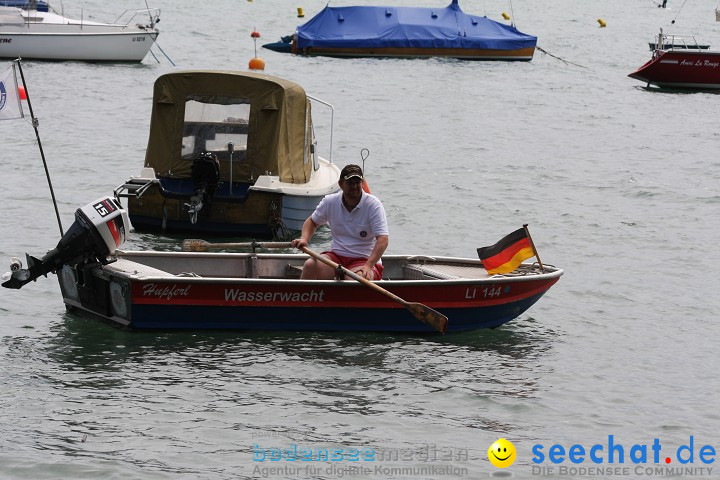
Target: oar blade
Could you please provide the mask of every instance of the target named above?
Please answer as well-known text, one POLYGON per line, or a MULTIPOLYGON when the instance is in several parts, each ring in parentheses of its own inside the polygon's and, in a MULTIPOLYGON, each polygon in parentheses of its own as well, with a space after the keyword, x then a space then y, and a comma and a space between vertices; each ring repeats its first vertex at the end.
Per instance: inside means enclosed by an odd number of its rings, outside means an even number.
POLYGON ((417 319, 441 333, 444 334, 447 329, 448 318, 444 315, 422 304, 414 302, 407 302, 405 305, 417 319))

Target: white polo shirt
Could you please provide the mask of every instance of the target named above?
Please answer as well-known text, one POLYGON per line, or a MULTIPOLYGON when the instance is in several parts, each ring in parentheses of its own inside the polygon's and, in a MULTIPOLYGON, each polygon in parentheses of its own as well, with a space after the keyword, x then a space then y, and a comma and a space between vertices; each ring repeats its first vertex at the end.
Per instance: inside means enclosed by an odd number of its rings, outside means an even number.
POLYGON ((357 206, 350 213, 344 206, 342 200, 343 191, 325 196, 311 216, 312 221, 319 225, 328 224, 331 229, 332 235, 331 250, 338 255, 357 258, 361 257, 366 258, 370 256, 376 242, 376 236, 389 234, 385 210, 380 200, 376 197, 363 191, 361 199, 357 206))

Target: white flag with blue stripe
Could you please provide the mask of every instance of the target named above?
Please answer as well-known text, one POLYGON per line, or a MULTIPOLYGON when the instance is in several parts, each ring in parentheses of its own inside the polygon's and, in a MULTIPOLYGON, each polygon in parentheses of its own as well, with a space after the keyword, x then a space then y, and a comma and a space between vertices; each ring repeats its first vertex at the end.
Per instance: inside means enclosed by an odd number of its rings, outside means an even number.
POLYGON ((13 64, 0 74, 0 120, 15 119, 24 117, 19 94, 15 71, 15 65, 13 64))

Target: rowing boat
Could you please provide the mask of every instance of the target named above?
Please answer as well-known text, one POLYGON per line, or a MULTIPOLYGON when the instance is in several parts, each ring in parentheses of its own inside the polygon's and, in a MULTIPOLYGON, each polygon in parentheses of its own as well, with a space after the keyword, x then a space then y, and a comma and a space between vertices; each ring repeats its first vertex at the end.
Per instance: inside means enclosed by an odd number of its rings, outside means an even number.
POLYGON ((383 257, 384 272, 382 280, 358 282, 354 273, 338 269, 338 278, 348 274, 352 279, 314 280, 300 279, 300 272, 308 254, 293 253, 289 243, 220 245, 224 247, 252 247, 250 252, 237 252, 121 250, 129 225, 126 212, 117 198, 103 197, 77 210, 75 223, 64 235, 56 247, 41 259, 27 256, 27 268, 17 259, 12 260, 11 271, 3 276, 3 287, 18 288, 50 272, 57 272, 64 303, 69 310, 100 318, 120 326, 135 329, 229 329, 252 330, 405 332, 409 333, 454 332, 497 327, 513 320, 537 302, 562 275, 564 270, 544 264, 525 263, 510 273, 489 275, 480 259, 419 255, 388 255, 383 257), (267 248, 286 248, 282 253, 263 253, 267 248))

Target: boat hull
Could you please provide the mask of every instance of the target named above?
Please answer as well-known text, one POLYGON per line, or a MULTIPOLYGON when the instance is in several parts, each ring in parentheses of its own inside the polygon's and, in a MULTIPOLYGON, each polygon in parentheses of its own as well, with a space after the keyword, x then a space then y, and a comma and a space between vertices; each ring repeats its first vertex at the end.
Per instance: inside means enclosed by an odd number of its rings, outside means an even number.
MULTIPOLYGON (((146 262, 120 261, 118 265, 94 266, 79 270, 66 267, 58 274, 66 306, 125 327, 136 329, 214 329, 316 331, 346 331, 432 333, 433 329, 419 321, 402 305, 379 293, 353 281, 321 281, 263 277, 275 269, 285 270, 288 265, 301 266, 305 255, 187 254, 153 252, 152 267, 146 262), (154 267, 187 269, 194 273, 170 274, 154 267), (230 270, 256 278, 225 278, 230 270), (194 276, 204 269, 218 273, 216 277, 194 276), (201 266, 198 262, 204 258, 217 264, 201 266)), ((527 275, 513 276, 486 276, 482 278, 463 278, 443 279, 403 274, 408 258, 392 256, 384 260, 389 277, 377 284, 409 302, 419 302, 449 317, 448 332, 454 332, 497 327, 510 321, 530 308, 562 276, 562 271, 553 267, 544 274, 537 270, 527 275)), ((443 259, 452 263, 461 260, 478 272, 484 272, 478 260, 458 259, 443 259)))
MULTIPOLYGON (((119 62, 140 62, 147 54, 160 32, 153 26, 159 19, 159 10, 151 9, 136 12, 126 23, 104 23, 82 19, 76 20, 54 12, 43 10, 1 7, 3 20, 0 26, 0 58, 18 58, 42 60, 63 60, 100 62, 104 61, 119 62), (150 18, 150 24, 144 25, 132 23, 135 18, 150 18)), ((126 11, 120 18, 125 16, 126 11)))
MULTIPOLYGON (((261 238, 291 239, 300 231, 305 220, 309 217, 326 194, 331 193, 336 184, 331 184, 322 195, 293 195, 281 192, 248 190, 244 197, 218 196, 201 210, 194 224, 186 208, 190 200, 190 195, 183 196, 163 191, 159 183, 152 186, 140 197, 128 197, 129 217, 134 229, 138 231, 150 231, 168 233, 188 233, 204 235, 233 236, 247 236, 261 238)), ((238 186, 235 191, 241 190, 238 186)))
POLYGON ((250 192, 244 200, 227 198, 215 198, 211 204, 204 207, 199 214, 196 222, 192 223, 186 205, 190 200, 190 196, 177 196, 168 194, 162 191, 159 185, 154 185, 140 198, 128 197, 128 209, 130 221, 135 231, 171 233, 184 233, 200 235, 239 236, 249 236, 261 238, 273 238, 277 225, 270 222, 274 217, 273 205, 280 206, 284 203, 281 195, 264 192, 250 192))
POLYGON ((499 61, 530 61, 534 56, 535 46, 509 50, 449 48, 421 48, 399 47, 375 48, 343 48, 315 47, 297 48, 294 44, 279 42, 264 45, 265 48, 282 53, 292 53, 307 56, 320 56, 354 58, 373 57, 398 58, 413 58, 444 57, 468 60, 499 61))
POLYGON ((455 58, 468 60, 501 61, 528 61, 532 60, 535 48, 531 47, 513 50, 465 49, 452 49, 398 48, 371 48, 365 49, 359 48, 355 49, 349 48, 327 48, 309 47, 295 53, 311 56, 351 57, 383 57, 406 58, 441 57, 455 58))
POLYGON ((656 51, 653 58, 637 70, 628 76, 645 82, 649 85, 666 88, 715 89, 720 89, 720 51, 675 50, 656 51))
MULTIPOLYGON (((284 307, 241 307, 209 305, 176 306, 171 308, 161 305, 132 305, 132 317, 136 319, 127 326, 137 329, 232 329, 270 331, 343 331, 433 333, 433 329, 415 319, 405 308, 388 305, 369 308, 361 304, 354 306, 348 302, 348 306, 329 308, 284 307)), ((429 306, 452 319, 448 325, 448 333, 498 327, 512 320, 532 306, 545 292, 501 305, 480 307, 450 308, 439 305, 429 306)))
POLYGON ((147 54, 159 33, 140 30, 106 33, 10 33, 0 32, 0 58, 18 58, 44 60, 137 62, 142 61, 147 54))

